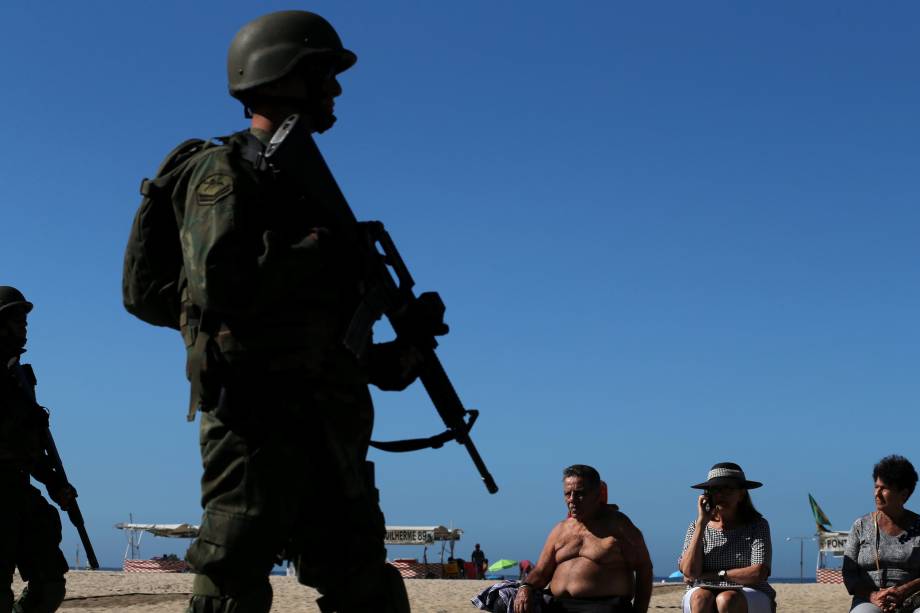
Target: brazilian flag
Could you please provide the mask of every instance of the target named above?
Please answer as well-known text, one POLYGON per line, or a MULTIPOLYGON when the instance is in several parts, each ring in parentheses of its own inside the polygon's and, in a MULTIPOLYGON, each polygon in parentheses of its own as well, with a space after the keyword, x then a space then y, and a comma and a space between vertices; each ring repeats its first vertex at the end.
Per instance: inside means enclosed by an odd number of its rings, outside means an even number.
POLYGON ((810 493, 808 497, 817 527, 818 532, 824 532, 831 531, 831 523, 830 521, 810 493))

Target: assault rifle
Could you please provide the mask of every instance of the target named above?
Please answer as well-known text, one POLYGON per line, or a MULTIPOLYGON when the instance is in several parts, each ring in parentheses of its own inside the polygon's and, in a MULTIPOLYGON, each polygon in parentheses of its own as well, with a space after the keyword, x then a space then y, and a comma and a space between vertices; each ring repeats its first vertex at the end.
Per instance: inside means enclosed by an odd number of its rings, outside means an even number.
MULTIPOLYGON (((47 409, 38 404, 34 392, 34 386, 36 382, 34 372, 29 364, 24 365, 15 360, 10 366, 17 378, 21 390, 32 403, 35 410, 40 412, 43 423, 42 441, 43 451, 48 465, 60 484, 70 484, 65 471, 50 428, 48 419, 49 413, 47 409)), ((99 569, 99 564, 85 526, 84 519, 75 496, 68 504, 67 511, 68 517, 76 529, 87 556, 88 563, 93 570, 99 569)))
POLYGON ((454 440, 465 447, 489 492, 494 494, 499 490, 469 434, 479 411, 465 409, 435 352, 438 343, 432 334, 419 331, 413 316, 419 300, 443 312, 443 304, 436 293, 427 293, 417 297, 413 291, 414 281, 382 222, 358 222, 314 141, 308 128, 296 113, 287 118, 274 134, 268 146, 253 157, 257 168, 272 172, 294 182, 321 201, 343 226, 362 234, 372 263, 365 279, 366 290, 363 301, 346 332, 345 344, 357 357, 364 354, 372 325, 382 316, 386 316, 400 340, 411 345, 423 357, 419 366, 419 378, 447 429, 443 433, 429 438, 387 442, 371 442, 374 447, 387 451, 411 451, 430 447, 439 449, 446 441, 454 440))

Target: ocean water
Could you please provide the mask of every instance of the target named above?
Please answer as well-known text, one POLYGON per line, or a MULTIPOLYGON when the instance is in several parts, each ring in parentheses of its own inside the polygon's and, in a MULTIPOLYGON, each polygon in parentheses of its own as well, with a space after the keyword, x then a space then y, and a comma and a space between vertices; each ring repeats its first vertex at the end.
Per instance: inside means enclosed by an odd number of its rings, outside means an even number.
MULTIPOLYGON (((270 574, 273 575, 283 576, 286 575, 286 568, 278 566, 273 568, 270 574)), ((101 566, 96 570, 105 571, 120 572, 123 570, 121 566, 115 567, 109 567, 101 566)), ((70 570, 89 570, 88 568, 82 567, 78 569, 71 567, 70 570)))

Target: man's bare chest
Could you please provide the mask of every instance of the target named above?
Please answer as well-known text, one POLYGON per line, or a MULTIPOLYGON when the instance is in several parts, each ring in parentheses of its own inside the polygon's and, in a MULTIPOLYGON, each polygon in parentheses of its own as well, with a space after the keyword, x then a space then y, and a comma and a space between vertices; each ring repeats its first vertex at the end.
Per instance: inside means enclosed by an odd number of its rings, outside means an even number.
POLYGON ((567 535, 561 539, 556 551, 556 561, 559 563, 577 558, 585 558, 599 564, 603 564, 623 560, 623 550, 621 541, 613 535, 596 535, 586 531, 567 535))

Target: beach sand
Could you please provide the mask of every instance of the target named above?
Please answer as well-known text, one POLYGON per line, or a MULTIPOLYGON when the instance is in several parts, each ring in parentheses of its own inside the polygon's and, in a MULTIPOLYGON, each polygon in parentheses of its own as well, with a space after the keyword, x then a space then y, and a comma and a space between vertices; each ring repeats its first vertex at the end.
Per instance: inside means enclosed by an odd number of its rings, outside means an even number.
MULTIPOLYGON (((60 610, 76 613, 114 613, 124 611, 140 613, 183 613, 191 587, 192 574, 129 573, 102 571, 71 571, 68 575, 68 594, 60 610)), ((413 613, 471 613, 478 610, 470 604, 469 599, 494 581, 413 579, 406 582, 413 613)), ((842 585, 794 584, 779 584, 774 586, 777 591, 778 610, 785 612, 839 613, 848 611, 850 599, 842 585)), ((275 596, 272 611, 276 613, 319 613, 314 601, 318 595, 315 591, 300 585, 292 578, 272 575, 271 580, 275 596)), ((668 610, 678 611, 683 590, 682 586, 655 584, 650 611, 668 610)), ((13 587, 17 594, 21 591, 22 585, 17 575, 13 587)))

